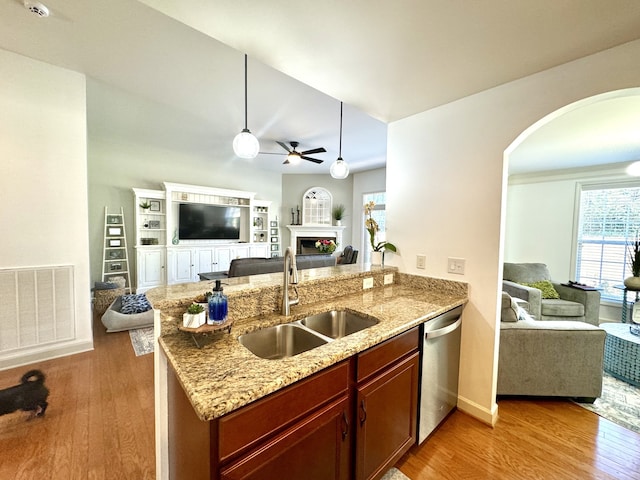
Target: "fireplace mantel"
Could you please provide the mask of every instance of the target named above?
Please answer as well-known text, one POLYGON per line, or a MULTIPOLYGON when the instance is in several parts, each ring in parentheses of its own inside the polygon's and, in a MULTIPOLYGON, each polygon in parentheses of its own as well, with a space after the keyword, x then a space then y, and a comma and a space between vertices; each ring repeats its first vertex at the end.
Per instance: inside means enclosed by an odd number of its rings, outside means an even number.
POLYGON ((297 249, 297 241, 298 237, 316 237, 320 238, 327 237, 335 237, 338 245, 338 251, 345 247, 342 243, 343 231, 346 226, 320 225, 287 225, 287 228, 291 231, 290 240, 290 246, 294 253, 294 254, 298 254, 297 249))

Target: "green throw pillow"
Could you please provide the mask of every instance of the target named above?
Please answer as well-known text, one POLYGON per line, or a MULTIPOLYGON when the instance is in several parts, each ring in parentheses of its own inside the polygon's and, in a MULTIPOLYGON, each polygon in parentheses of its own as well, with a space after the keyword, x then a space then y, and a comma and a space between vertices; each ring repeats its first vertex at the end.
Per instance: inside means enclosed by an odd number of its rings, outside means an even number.
POLYGON ((521 283, 523 285, 535 288, 541 290, 543 299, 559 299, 560 297, 558 293, 555 289, 552 284, 549 280, 545 280, 532 283, 521 283))

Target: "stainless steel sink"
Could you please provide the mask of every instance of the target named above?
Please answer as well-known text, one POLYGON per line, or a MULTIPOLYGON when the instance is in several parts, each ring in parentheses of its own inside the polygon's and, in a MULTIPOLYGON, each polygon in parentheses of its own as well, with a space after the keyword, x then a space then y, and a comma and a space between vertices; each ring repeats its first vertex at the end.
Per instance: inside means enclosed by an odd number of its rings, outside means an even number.
POLYGON ((283 324, 242 335, 238 338, 239 342, 257 356, 266 359, 279 359, 293 356, 312 349, 327 343, 327 340, 295 324, 283 324))
POLYGON ((334 310, 310 316, 301 320, 300 323, 308 328, 328 337, 336 339, 346 336, 370 327, 378 323, 377 319, 361 316, 345 310, 339 311, 334 310))
POLYGON ((345 311, 333 310, 310 316, 295 322, 266 328, 242 335, 238 339, 240 343, 255 355, 264 359, 279 359, 291 357, 325 344, 334 340, 370 327, 378 323, 378 320, 345 311))

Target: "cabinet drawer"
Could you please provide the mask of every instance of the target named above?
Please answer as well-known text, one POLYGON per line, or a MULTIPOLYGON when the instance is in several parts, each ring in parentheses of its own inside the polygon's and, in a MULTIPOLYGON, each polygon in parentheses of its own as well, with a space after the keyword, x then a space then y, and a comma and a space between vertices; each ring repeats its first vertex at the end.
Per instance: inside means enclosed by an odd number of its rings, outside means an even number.
POLYGON ((384 342, 359 354, 357 358, 357 381, 360 382, 377 373, 386 367, 400 359, 407 354, 417 349, 419 344, 419 326, 384 342))
POLYGON ((282 390, 219 419, 218 424, 219 460, 225 462, 240 453, 254 447, 262 440, 273 434, 283 430, 310 412, 337 397, 347 393, 349 384, 349 362, 345 361, 298 382, 282 390))

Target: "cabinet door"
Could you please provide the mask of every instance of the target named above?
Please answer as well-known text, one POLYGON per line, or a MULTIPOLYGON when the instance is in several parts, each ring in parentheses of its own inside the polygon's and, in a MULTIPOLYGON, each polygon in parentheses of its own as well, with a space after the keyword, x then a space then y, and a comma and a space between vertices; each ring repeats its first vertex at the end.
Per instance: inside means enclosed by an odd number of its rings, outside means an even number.
POLYGON ((250 256, 253 257, 260 257, 265 258, 269 257, 269 255, 268 244, 264 243, 266 244, 255 244, 251 245, 250 250, 250 256))
POLYGON ((238 245, 234 247, 233 258, 248 258, 250 255, 250 247, 247 245, 238 245))
POLYGON ((138 260, 137 278, 138 288, 142 288, 146 289, 154 286, 163 285, 165 282, 165 271, 164 250, 139 250, 137 258, 138 260))
POLYGON ((247 454, 221 471, 220 480, 329 480, 334 479, 349 480, 349 448, 350 440, 349 407, 348 397, 343 397, 311 415, 266 443, 263 447, 247 454))
POLYGON ((172 283, 181 283, 193 281, 193 254, 192 250, 176 250, 173 254, 173 258, 174 262, 172 266, 172 272, 173 274, 172 283))
POLYGON ((356 479, 361 480, 377 477, 385 470, 392 466, 416 441, 416 423, 419 358, 417 352, 398 364, 384 371, 367 382, 357 387, 357 400, 354 420, 357 424, 356 429, 356 479))
POLYGON ((196 258, 195 260, 194 281, 199 280, 198 273, 207 273, 217 271, 216 268, 214 253, 214 249, 210 248, 198 248, 195 253, 196 258))
POLYGON ((215 248, 215 252, 214 265, 215 267, 213 271, 218 271, 216 272, 224 271, 228 271, 230 266, 231 261, 233 257, 233 250, 231 246, 221 246, 215 248))

